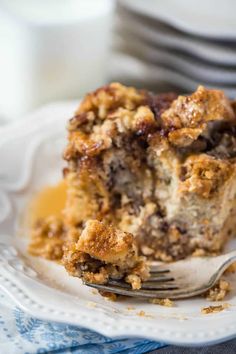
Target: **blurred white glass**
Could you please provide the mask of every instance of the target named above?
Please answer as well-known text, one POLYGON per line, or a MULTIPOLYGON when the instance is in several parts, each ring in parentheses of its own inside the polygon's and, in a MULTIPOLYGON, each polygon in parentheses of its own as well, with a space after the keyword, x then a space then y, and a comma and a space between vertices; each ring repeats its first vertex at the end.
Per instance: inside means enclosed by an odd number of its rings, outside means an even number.
POLYGON ((113 4, 112 0, 0 0, 0 116, 8 120, 14 119, 43 103, 55 100, 70 98, 77 98, 100 85, 104 84, 108 62, 109 43, 113 4))

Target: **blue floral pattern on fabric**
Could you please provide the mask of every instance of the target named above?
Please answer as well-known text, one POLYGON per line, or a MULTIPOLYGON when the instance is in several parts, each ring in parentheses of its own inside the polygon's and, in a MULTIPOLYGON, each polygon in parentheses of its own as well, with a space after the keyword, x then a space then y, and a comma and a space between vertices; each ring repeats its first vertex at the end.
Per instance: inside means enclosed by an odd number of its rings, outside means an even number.
POLYGON ((143 339, 131 338, 117 339, 117 340, 104 336, 98 333, 85 328, 75 326, 52 322, 43 321, 29 316, 20 309, 14 306, 14 304, 4 292, 0 291, 0 353, 15 354, 41 354, 45 353, 64 354, 83 354, 87 353, 92 354, 113 354, 117 353, 134 354, 142 354, 152 350, 166 346, 164 344, 143 339))

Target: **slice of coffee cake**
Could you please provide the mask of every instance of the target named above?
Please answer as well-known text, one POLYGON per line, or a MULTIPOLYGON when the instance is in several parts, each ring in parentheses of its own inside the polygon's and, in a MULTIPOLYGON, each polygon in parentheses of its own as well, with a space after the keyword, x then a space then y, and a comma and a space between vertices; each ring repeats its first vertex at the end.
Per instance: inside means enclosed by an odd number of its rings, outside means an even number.
POLYGON ((94 92, 85 97, 74 116, 68 123, 69 141, 63 157, 69 162, 64 172, 68 187, 67 203, 64 216, 69 238, 78 240, 85 221, 89 219, 101 220, 106 224, 112 224, 119 229, 133 234, 137 240, 140 253, 152 258, 168 261, 185 257, 193 253, 198 254, 205 252, 212 253, 220 251, 227 238, 234 230, 236 207, 236 126, 236 119, 231 103, 221 91, 207 89, 201 86, 191 95, 178 97, 174 94, 155 95, 123 86, 117 83, 113 83, 94 92))

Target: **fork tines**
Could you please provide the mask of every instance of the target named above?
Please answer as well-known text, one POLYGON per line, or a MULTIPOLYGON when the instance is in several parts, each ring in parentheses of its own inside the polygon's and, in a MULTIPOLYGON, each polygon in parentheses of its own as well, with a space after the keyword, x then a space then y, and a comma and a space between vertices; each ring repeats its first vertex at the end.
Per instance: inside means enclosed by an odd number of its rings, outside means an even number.
POLYGON ((171 291, 179 289, 174 282, 175 279, 171 275, 168 269, 157 269, 157 267, 152 267, 150 272, 151 274, 150 278, 146 281, 142 283, 141 289, 135 290, 132 289, 131 285, 125 282, 124 279, 109 279, 108 283, 104 285, 96 284, 84 283, 89 286, 97 289, 101 291, 112 292, 117 294, 129 296, 140 297, 154 298, 159 296, 161 297, 165 297, 165 291, 171 291))

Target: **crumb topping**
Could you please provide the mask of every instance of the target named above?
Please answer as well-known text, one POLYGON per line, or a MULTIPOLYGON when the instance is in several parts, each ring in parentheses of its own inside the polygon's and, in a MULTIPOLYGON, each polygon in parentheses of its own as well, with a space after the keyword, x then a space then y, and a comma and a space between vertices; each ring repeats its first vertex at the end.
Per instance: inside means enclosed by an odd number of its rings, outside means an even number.
POLYGON ((223 92, 219 90, 211 90, 207 89, 202 86, 199 86, 196 92, 189 96, 179 96, 172 104, 170 108, 164 111, 161 117, 164 127, 171 130, 171 129, 180 130, 184 128, 186 133, 187 128, 194 130, 195 129, 203 132, 206 128, 206 123, 213 121, 231 121, 235 120, 234 113, 229 100, 225 96, 223 92))
POLYGON ((139 91, 131 87, 126 87, 118 83, 113 83, 103 87, 90 94, 87 95, 76 112, 76 114, 80 114, 86 112, 93 112, 98 118, 102 120, 106 118, 107 114, 120 107, 126 108, 132 110, 144 102, 145 97, 142 91, 139 91))

